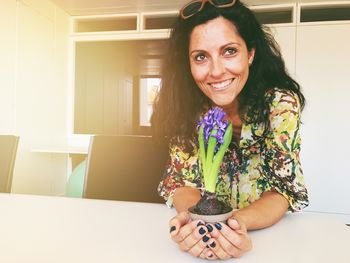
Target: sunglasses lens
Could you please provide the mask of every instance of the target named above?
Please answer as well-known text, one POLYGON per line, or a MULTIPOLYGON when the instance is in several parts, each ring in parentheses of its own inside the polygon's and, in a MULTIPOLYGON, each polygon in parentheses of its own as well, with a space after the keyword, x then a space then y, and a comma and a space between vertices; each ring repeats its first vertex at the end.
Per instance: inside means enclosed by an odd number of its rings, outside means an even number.
POLYGON ((232 3, 236 1, 234 0, 212 0, 213 4, 217 6, 220 6, 232 4, 232 3))
POLYGON ((183 16, 187 17, 192 15, 198 12, 201 7, 202 3, 203 2, 199 1, 197 2, 193 2, 191 3, 182 10, 182 12, 183 16))

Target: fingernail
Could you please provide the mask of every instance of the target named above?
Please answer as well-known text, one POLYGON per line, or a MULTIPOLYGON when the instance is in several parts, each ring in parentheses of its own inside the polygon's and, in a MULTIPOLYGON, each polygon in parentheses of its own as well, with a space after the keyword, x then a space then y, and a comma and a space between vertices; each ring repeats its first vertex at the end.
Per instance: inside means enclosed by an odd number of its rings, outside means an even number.
POLYGON ((213 231, 213 227, 212 226, 208 224, 209 225, 206 225, 207 228, 209 232, 212 232, 213 231))
POLYGON ((209 239, 209 237, 205 235, 204 237, 203 235, 203 239, 202 237, 203 242, 207 242, 209 239))
POLYGON ((174 226, 173 225, 170 229, 170 233, 176 230, 176 227, 174 226))
POLYGON ((222 229, 222 225, 219 223, 215 223, 214 227, 215 226, 218 230, 221 230, 222 229))
POLYGON ((206 244, 206 248, 209 248, 208 244, 207 246, 206 244))
POLYGON ((200 221, 199 223, 198 221, 197 227, 203 225, 204 225, 204 223, 200 221))
POLYGON ((214 248, 216 245, 215 241, 213 241, 210 245, 210 247, 214 248))
POLYGON ((206 233, 205 229, 201 227, 199 230, 199 233, 202 235, 206 233))
POLYGON ((214 254, 209 254, 208 256, 210 259, 213 255, 214 254))

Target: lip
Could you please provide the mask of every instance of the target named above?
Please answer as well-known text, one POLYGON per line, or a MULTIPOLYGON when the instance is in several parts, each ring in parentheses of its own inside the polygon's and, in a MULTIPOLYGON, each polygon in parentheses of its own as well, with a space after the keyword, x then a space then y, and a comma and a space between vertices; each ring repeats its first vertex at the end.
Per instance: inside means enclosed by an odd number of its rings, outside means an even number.
POLYGON ((213 89, 217 91, 225 90, 227 88, 233 83, 234 79, 235 78, 229 78, 231 79, 222 80, 224 81, 214 82, 209 82, 208 85, 213 89))

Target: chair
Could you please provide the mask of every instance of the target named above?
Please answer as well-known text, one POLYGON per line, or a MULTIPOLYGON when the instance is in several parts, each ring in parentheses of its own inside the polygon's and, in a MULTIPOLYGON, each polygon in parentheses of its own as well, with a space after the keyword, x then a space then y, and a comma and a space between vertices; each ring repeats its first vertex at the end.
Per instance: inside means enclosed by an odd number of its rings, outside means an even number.
POLYGON ((8 135, 0 135, 0 192, 10 193, 11 192, 13 173, 15 162, 17 149, 19 138, 18 136, 8 135))
POLYGON ((152 137, 146 136, 101 136, 97 135, 91 137, 87 162, 83 196, 86 198, 116 200, 161 203, 165 202, 158 196, 157 187, 162 177, 168 157, 168 151, 167 147, 155 147, 152 137))
POLYGON ((65 196, 70 197, 76 197, 80 198, 83 197, 84 180, 86 172, 86 160, 84 160, 75 168, 69 177, 69 178, 66 185, 66 189, 65 196))

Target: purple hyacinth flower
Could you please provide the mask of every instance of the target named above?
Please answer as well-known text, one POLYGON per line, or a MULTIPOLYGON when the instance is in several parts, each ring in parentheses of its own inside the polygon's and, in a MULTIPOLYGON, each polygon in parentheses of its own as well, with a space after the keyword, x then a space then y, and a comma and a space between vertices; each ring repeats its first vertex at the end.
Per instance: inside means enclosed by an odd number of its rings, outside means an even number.
POLYGON ((197 129, 199 130, 199 128, 203 125, 203 129, 205 145, 206 147, 210 136, 216 138, 218 143, 216 147, 216 152, 220 146, 224 142, 223 138, 226 130, 229 124, 229 120, 223 120, 226 115, 226 114, 222 108, 217 107, 213 107, 204 115, 198 123, 197 129), (216 134, 212 135, 211 134, 214 129, 216 132, 216 134))

